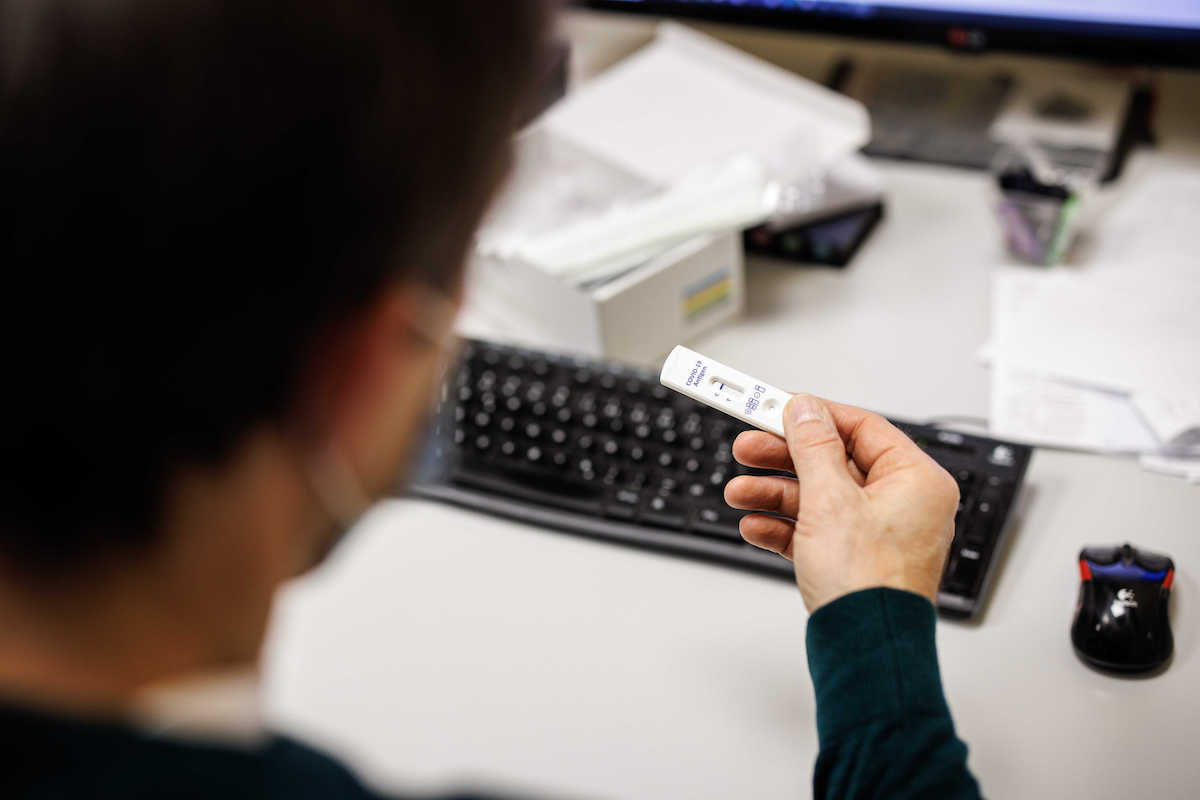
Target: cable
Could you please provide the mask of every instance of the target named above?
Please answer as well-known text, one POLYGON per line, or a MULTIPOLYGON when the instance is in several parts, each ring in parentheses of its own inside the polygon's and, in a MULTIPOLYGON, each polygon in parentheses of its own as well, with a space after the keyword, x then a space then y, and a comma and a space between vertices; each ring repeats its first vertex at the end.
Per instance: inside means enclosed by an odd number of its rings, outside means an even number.
POLYGON ((989 430, 989 421, 987 417, 967 415, 955 415, 951 414, 928 418, 924 424, 937 428, 942 428, 954 425, 963 425, 978 428, 984 430, 985 432, 989 430))

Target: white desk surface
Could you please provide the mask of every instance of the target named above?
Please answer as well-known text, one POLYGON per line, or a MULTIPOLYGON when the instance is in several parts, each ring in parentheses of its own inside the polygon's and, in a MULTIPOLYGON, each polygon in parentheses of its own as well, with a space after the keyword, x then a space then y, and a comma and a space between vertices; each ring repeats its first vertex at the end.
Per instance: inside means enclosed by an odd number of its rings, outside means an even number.
MULTIPOLYGON (((565 535, 426 502, 390 501, 371 514, 327 567, 290 587, 280 598, 265 663, 267 715, 274 725, 343 754, 372 783, 398 791, 474 784, 550 797, 641 798, 807 798, 816 746, 812 690, 804 651, 805 611, 795 588, 788 582, 565 535)), ((946 693, 983 791, 992 798, 1194 797, 1200 774, 1193 733, 1200 720, 1200 654, 1196 629, 1200 574, 1200 488, 1143 471, 1130 460, 1039 450, 1031 464, 1020 517, 981 622, 940 622, 937 636, 946 693), (1078 586, 1076 555, 1082 544, 1126 541, 1171 554, 1178 566, 1172 615, 1177 650, 1169 670, 1150 679, 1118 679, 1090 671, 1073 655, 1068 634, 1078 586)), ((972 358, 988 331, 989 271, 1004 261, 984 175, 928 166, 881 163, 890 185, 888 216, 849 269, 841 271, 752 262, 746 318, 694 343, 703 351, 785 387, 808 390, 914 420, 950 413, 987 416, 988 375, 972 358)), ((1157 155, 1142 155, 1132 169, 1153 169, 1157 155)))

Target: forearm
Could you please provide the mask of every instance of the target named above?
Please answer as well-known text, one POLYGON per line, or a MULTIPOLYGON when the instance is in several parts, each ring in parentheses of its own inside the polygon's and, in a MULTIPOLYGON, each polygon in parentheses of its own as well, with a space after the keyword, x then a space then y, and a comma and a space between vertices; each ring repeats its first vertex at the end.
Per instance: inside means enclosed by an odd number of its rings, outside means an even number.
POLYGON ((942 689, 934 639, 935 612, 931 604, 919 595, 890 589, 873 589, 849 594, 817 610, 809 621, 807 637, 808 658, 816 693, 819 751, 814 778, 815 798, 919 797, 978 798, 980 790, 966 766, 967 747, 957 738, 942 689))

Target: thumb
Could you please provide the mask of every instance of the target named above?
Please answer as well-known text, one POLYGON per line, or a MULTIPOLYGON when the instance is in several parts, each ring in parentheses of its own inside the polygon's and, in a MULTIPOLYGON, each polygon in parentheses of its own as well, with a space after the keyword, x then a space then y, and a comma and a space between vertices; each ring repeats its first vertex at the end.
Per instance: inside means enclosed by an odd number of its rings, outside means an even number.
POLYGON ((831 413, 823 401, 813 395, 799 394, 791 397, 784 410, 784 426, 788 448, 799 482, 802 505, 806 495, 844 488, 845 483, 854 483, 846 467, 846 450, 831 413))

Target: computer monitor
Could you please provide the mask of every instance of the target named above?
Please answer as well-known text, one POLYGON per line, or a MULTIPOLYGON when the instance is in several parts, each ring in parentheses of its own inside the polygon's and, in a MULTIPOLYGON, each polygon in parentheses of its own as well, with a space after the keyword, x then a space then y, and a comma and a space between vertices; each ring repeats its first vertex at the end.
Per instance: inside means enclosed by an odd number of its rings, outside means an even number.
POLYGON ((582 6, 839 33, 851 35, 940 43, 959 51, 1014 50, 1074 56, 1104 61, 1162 65, 1200 66, 1200 0, 872 0, 868 2, 815 2, 811 0, 577 0, 582 6))

